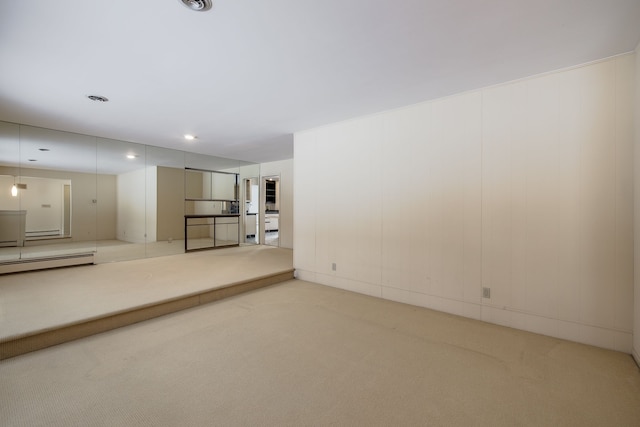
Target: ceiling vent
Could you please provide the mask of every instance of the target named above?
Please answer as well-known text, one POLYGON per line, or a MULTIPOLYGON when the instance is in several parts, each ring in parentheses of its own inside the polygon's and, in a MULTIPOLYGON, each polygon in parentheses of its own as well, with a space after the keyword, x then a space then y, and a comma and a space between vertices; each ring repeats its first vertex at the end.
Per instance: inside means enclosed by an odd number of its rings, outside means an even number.
POLYGON ((181 0, 184 5, 191 9, 195 11, 206 11, 212 8, 212 1, 210 0, 181 0))
POLYGON ((100 102, 108 102, 108 98, 98 95, 88 95, 87 98, 93 101, 100 102))

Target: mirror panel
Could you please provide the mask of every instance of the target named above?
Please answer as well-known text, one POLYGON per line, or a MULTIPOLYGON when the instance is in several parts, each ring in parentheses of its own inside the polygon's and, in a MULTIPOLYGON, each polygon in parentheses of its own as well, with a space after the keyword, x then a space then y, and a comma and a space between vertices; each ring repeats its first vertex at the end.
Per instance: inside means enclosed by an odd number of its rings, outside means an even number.
POLYGON ((13 190, 13 185, 19 183, 20 175, 19 136, 19 126, 15 124, 0 122, 0 262, 15 261, 20 259, 20 250, 24 245, 24 239, 25 215, 21 207, 21 192, 17 188, 13 190))
POLYGON ((185 199, 190 200, 211 200, 211 189, 210 185, 211 179, 211 173, 212 172, 194 169, 187 169, 185 172, 185 191, 186 195, 185 199))
POLYGON ((238 177, 237 173, 229 173, 213 172, 211 178, 211 185, 212 199, 217 200, 231 200, 238 201, 238 177))
POLYGON ((259 181, 260 173, 260 165, 256 164, 245 164, 240 166, 240 179, 241 187, 240 208, 243 218, 240 222, 242 230, 241 233, 241 241, 245 244, 259 244, 259 229, 260 223, 259 219, 260 189, 259 181))
MULTIPOLYGON (((184 234, 185 214, 199 214, 240 215, 244 208, 244 189, 238 176, 241 170, 247 170, 254 176, 259 176, 259 164, 127 142, 4 122, 0 122, 0 212, 8 211, 19 219, 10 219, 7 227, 0 225, 0 262, 69 254, 96 253, 96 262, 109 262, 180 253, 184 252, 184 234), (15 197, 10 194, 14 181, 21 187, 15 197), (5 230, 10 230, 19 237, 11 240, 5 230), (24 228, 20 229, 20 217, 23 210, 24 228), (186 171, 187 167, 201 170, 196 172, 186 171)), ((216 245, 238 244, 239 227, 244 228, 244 221, 228 224, 229 219, 219 219, 206 234, 214 239, 216 245)))
POLYGON ((99 194, 98 205, 100 238, 98 242, 97 258, 99 262, 109 262, 145 258, 146 228, 147 218, 154 214, 146 210, 146 197, 148 184, 145 158, 146 154, 144 145, 121 141, 101 138, 97 138, 97 175, 102 178, 104 183, 99 194))
POLYGON ((20 142, 19 140, 21 174, 27 185, 21 196, 22 204, 26 209, 25 244, 21 251, 21 259, 91 253, 96 250, 96 202, 97 192, 96 169, 96 146, 95 137, 29 126, 20 125, 20 142))
POLYGON ((184 253, 185 177, 184 160, 184 153, 176 150, 147 146, 146 155, 148 182, 152 182, 155 175, 155 191, 147 191, 146 197, 147 211, 155 210, 156 218, 148 218, 147 227, 147 235, 146 256, 151 257, 184 253), (150 238, 155 232, 155 241, 150 238))

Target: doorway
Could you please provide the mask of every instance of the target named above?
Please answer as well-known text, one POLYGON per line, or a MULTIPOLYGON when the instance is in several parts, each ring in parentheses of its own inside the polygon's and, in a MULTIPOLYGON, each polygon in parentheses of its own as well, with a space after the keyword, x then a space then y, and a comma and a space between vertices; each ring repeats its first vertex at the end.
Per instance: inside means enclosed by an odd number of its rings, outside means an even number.
POLYGON ((266 176, 262 178, 262 185, 261 185, 263 197, 262 196, 261 210, 265 213, 261 216, 264 220, 260 221, 263 225, 261 236, 261 240, 266 245, 280 247, 280 241, 279 230, 280 216, 279 212, 280 208, 280 176, 266 176))
POLYGON ((259 219, 260 215, 260 203, 259 178, 255 177, 250 178, 245 178, 243 182, 244 188, 244 208, 243 212, 244 218, 244 243, 249 244, 258 244, 261 242, 260 237, 260 231, 261 227, 259 219))

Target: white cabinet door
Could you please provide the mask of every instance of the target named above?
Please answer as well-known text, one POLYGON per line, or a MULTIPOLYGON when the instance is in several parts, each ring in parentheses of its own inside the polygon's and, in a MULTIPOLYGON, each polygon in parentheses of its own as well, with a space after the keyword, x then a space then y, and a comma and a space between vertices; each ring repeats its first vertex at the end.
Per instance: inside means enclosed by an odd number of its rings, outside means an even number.
POLYGON ((279 215, 271 215, 267 214, 266 216, 265 214, 265 231, 274 231, 278 230, 279 222, 279 215))
POLYGON ((245 230, 245 234, 248 236, 254 236, 256 233, 256 221, 257 215, 246 215, 245 230))

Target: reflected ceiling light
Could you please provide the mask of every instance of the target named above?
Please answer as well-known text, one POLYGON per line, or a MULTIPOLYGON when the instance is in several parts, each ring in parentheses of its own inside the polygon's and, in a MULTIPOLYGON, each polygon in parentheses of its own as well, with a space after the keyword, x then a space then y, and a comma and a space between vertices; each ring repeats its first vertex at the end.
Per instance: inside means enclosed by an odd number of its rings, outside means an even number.
POLYGON ((196 139, 196 136, 189 134, 185 134, 184 137, 186 140, 191 141, 196 139))
POLYGON ((126 157, 129 159, 134 159, 138 157, 137 155, 133 154, 128 154, 126 157))
POLYGON ((11 189, 11 194, 13 197, 17 197, 18 191, 16 184, 14 183, 11 189))
POLYGON ((184 5, 192 10, 196 11, 200 11, 200 12, 209 10, 212 6, 212 1, 210 0, 181 0, 184 5))
POLYGON ((110 101, 106 97, 98 95, 87 95, 87 98, 93 101, 100 102, 106 102, 110 101))

